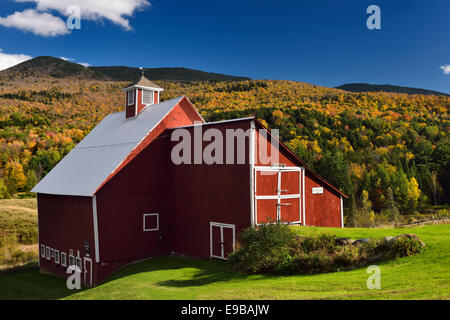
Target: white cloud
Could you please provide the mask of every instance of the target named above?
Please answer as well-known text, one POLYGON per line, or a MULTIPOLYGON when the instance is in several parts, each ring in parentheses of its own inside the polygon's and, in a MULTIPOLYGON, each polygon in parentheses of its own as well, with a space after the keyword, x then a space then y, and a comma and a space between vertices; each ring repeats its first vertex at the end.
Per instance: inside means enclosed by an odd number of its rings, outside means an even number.
POLYGON ((104 18, 111 21, 116 24, 121 26, 126 30, 132 30, 129 21, 126 17, 131 17, 135 11, 143 9, 151 5, 148 0, 65 0, 14 0, 17 2, 33 2, 37 4, 37 10, 46 12, 47 11, 54 10, 58 11, 61 15, 67 16, 71 15, 67 11, 68 6, 78 6, 81 10, 81 18, 96 21, 104 18))
POLYGON ((63 35, 69 33, 68 29, 66 27, 66 23, 60 18, 48 13, 37 12, 36 10, 32 9, 28 9, 21 12, 16 12, 6 17, 0 17, 0 25, 7 27, 12 27, 17 28, 21 30, 31 32, 37 35, 46 36, 54 36, 63 35))
POLYGON ((81 65, 87 68, 87 67, 92 66, 88 63, 84 62, 77 62, 75 59, 66 57, 60 57, 60 59, 70 62, 76 63, 81 65))
POLYGON ((443 65, 445 66, 441 66, 440 69, 442 69, 444 74, 450 74, 450 65, 443 65))
POLYGON ((0 70, 3 70, 30 59, 33 57, 23 54, 10 54, 4 53, 2 49, 0 49, 0 70))

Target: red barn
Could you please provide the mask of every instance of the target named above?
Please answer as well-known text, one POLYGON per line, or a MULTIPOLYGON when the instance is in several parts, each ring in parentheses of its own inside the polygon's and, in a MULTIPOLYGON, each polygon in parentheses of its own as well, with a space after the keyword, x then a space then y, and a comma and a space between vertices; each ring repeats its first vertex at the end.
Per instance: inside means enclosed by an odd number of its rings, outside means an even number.
POLYGON ((343 227, 343 193, 308 168, 306 164, 281 143, 254 117, 206 123, 186 96, 159 102, 161 88, 143 76, 140 81, 125 88, 125 111, 108 115, 49 173, 31 190, 37 193, 40 259, 41 271, 66 276, 68 265, 77 265, 82 271, 82 280, 86 286, 96 285, 123 266, 142 259, 176 253, 196 257, 225 259, 234 249, 238 233, 243 229, 263 223, 278 221, 301 225, 343 227))

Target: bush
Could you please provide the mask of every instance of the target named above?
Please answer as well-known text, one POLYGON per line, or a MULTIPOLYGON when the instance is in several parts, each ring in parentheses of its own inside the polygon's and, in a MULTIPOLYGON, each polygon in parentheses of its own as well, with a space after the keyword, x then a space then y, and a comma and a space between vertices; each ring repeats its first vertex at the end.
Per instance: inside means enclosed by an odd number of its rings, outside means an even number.
POLYGON ((391 247, 390 252, 391 257, 401 257, 413 255, 421 252, 423 248, 423 247, 422 243, 418 239, 411 237, 401 237, 396 239, 393 243, 391 247))
POLYGON ((290 248, 293 244, 294 240, 296 236, 289 226, 278 223, 276 224, 266 224, 262 225, 258 228, 248 228, 241 233, 239 247, 237 251, 229 256, 229 261, 235 268, 243 271, 252 273, 261 272, 272 272, 280 265, 290 262, 292 258, 290 254, 290 248))
POLYGON ((289 274, 310 273, 327 272, 344 268, 352 268, 364 265, 375 260, 381 260, 399 256, 400 257, 419 253, 424 245, 415 235, 405 235, 397 237, 393 242, 381 240, 358 241, 348 245, 337 245, 335 235, 325 234, 317 236, 298 236, 288 225, 278 224, 266 224, 259 227, 246 229, 241 235, 236 252, 229 256, 229 262, 234 269, 249 273, 266 273, 289 274))

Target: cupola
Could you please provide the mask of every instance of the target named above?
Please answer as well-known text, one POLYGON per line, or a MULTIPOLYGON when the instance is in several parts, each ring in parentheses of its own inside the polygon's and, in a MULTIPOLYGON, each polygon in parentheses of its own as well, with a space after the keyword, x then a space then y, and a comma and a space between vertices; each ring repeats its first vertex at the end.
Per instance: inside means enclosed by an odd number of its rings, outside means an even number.
POLYGON ((125 87, 122 91, 126 93, 125 102, 125 114, 126 118, 131 118, 137 116, 145 107, 160 103, 160 92, 164 90, 153 82, 145 77, 142 71, 142 75, 139 81, 132 83, 125 87))

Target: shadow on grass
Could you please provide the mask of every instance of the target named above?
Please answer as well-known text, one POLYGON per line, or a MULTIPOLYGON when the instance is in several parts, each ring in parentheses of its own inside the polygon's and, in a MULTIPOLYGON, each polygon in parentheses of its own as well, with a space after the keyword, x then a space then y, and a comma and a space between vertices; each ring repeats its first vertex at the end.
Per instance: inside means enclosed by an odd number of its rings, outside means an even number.
POLYGON ((67 297, 80 291, 69 290, 66 286, 66 279, 64 278, 48 274, 41 274, 39 268, 36 264, 32 265, 30 265, 0 273, 0 300, 53 300, 67 297))
POLYGON ((174 272, 174 278, 181 277, 184 279, 174 279, 158 281, 154 283, 159 286, 178 287, 193 287, 206 285, 219 282, 227 282, 233 280, 240 280, 248 278, 249 275, 232 270, 225 261, 211 260, 205 260, 193 258, 167 257, 163 258, 156 258, 141 262, 127 267, 121 270, 110 278, 108 282, 135 275, 154 271, 161 272, 174 272))

